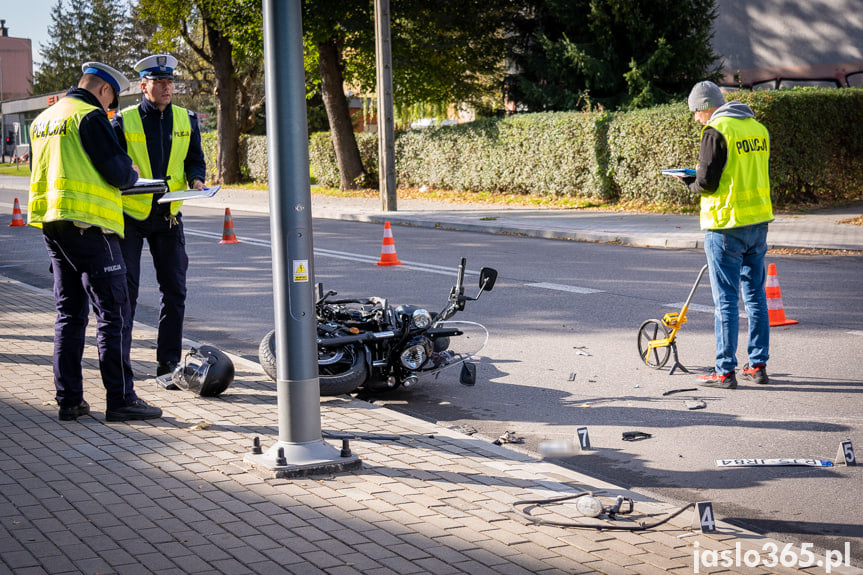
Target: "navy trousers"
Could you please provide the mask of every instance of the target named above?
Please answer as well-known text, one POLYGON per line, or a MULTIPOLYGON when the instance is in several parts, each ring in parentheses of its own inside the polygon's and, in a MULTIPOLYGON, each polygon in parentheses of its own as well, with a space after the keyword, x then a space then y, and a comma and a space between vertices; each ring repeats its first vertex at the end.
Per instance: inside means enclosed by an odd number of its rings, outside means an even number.
MULTIPOLYGON (((126 279, 133 320, 136 312, 140 281, 141 255, 145 238, 156 270, 156 277, 160 292, 160 311, 158 321, 158 329, 156 359, 158 363, 179 362, 181 358, 186 292, 186 276, 188 265, 182 219, 179 213, 174 221, 162 215, 154 208, 146 220, 137 220, 125 215, 125 236, 120 242, 126 267, 126 279)), ((127 338, 131 344, 132 322, 127 327, 127 338)))
POLYGON ((53 367, 57 402, 62 406, 76 406, 83 400, 82 360, 91 303, 97 322, 97 345, 101 378, 107 393, 107 410, 120 408, 136 400, 133 382, 126 372, 125 365, 129 363, 128 353, 130 348, 123 340, 126 324, 132 324, 125 279, 126 270, 117 234, 104 234, 100 227, 79 228, 69 220, 43 223, 43 236, 51 263, 54 281, 53 289, 56 311, 53 367))

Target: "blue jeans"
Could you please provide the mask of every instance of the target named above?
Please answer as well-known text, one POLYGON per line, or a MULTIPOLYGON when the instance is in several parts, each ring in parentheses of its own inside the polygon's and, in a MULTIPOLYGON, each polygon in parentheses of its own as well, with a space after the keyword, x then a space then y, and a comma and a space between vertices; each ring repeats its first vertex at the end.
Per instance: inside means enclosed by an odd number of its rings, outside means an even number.
POLYGON ((765 288, 766 275, 765 266, 767 223, 716 231, 708 230, 705 234, 704 247, 709 267, 711 287, 715 309, 716 373, 722 375, 732 372, 737 365, 736 353, 738 340, 739 320, 738 304, 741 290, 748 319, 748 360, 750 365, 766 364, 769 357, 769 318, 765 288))

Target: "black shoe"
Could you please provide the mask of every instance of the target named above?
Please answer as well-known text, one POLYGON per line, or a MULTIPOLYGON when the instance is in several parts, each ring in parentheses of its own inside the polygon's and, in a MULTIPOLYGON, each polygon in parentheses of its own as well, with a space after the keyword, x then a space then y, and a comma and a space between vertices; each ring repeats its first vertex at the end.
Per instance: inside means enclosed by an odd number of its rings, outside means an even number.
POLYGON ((750 380, 757 384, 764 385, 769 384, 769 379, 766 373, 766 366, 763 364, 759 364, 751 367, 747 362, 741 372, 741 376, 745 379, 750 380))
POLYGON ((167 374, 172 374, 176 368, 179 362, 168 361, 170 362, 158 362, 156 377, 167 374))
POLYGON ((710 374, 697 376, 697 381, 701 386, 726 389, 735 389, 737 386, 736 376, 734 371, 724 375, 717 375, 714 369, 710 374))
POLYGON ((59 420, 64 421, 73 421, 80 417, 88 415, 90 412, 90 406, 86 401, 82 400, 80 404, 73 406, 60 406, 59 411, 59 420))
POLYGON ((144 420, 160 418, 162 414, 161 408, 149 405, 141 399, 137 399, 129 405, 118 408, 106 410, 106 421, 144 420))

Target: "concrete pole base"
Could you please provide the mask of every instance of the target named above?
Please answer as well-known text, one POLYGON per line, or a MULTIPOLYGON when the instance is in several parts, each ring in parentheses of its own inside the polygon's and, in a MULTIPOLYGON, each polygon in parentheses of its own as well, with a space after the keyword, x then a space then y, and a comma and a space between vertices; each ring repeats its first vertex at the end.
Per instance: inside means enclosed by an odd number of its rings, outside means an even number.
POLYGON ((336 473, 359 469, 362 465, 362 461, 354 454, 343 455, 339 450, 324 441, 294 443, 279 441, 263 454, 247 453, 244 458, 244 463, 263 475, 275 478, 289 478, 336 473))

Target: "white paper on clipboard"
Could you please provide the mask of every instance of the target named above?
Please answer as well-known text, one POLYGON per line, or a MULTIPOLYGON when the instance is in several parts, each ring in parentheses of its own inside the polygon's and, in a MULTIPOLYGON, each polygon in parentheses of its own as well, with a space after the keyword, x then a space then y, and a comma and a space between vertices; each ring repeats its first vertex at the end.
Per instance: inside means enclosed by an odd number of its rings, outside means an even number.
POLYGON ((164 194, 157 202, 161 204, 176 201, 180 201, 192 199, 207 198, 211 198, 219 191, 221 186, 215 186, 211 187, 205 187, 199 191, 194 189, 171 192, 164 194))

